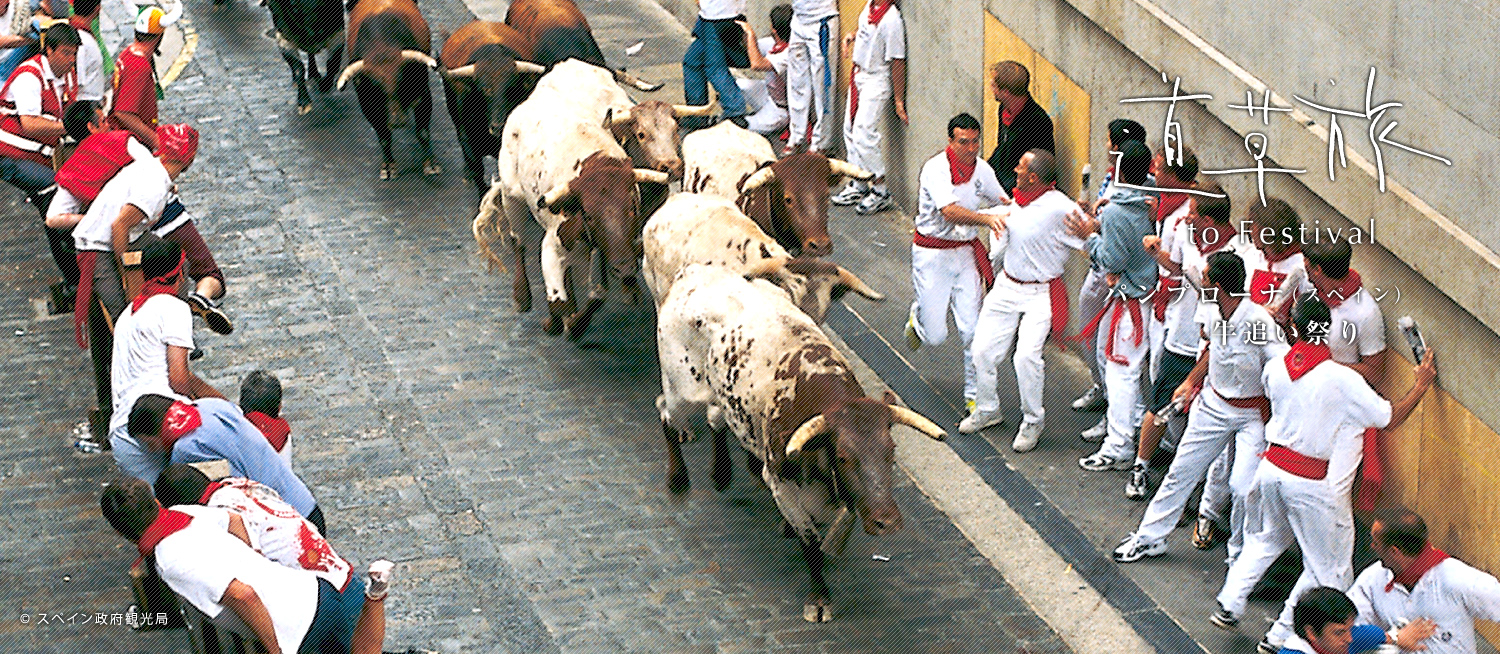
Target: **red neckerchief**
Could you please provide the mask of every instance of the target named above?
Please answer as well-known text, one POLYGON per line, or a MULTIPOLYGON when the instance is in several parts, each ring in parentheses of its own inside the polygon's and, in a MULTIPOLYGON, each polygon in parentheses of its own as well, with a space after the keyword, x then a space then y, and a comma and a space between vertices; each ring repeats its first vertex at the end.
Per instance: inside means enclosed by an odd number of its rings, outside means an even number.
POLYGON ((1449 557, 1446 553, 1436 548, 1429 543, 1421 553, 1400 573, 1393 575, 1393 579, 1385 587, 1386 592, 1392 591, 1394 584, 1399 583, 1410 592, 1425 573, 1449 557))
POLYGON ((176 266, 168 272, 162 275, 146 281, 138 294, 132 302, 132 312, 139 311, 141 307, 150 297, 160 294, 176 296, 179 284, 178 276, 180 275, 185 260, 185 252, 181 252, 176 266))
POLYGON ((211 482, 199 498, 197 504, 206 505, 210 497, 218 490, 224 487, 226 485, 220 482, 219 482, 211 482))
POLYGON ((1222 228, 1216 225, 1210 225, 1218 240, 1210 243, 1207 239, 1208 228, 1195 228, 1191 230, 1194 242, 1200 253, 1205 256, 1217 251, 1228 245, 1232 238, 1232 231, 1226 227, 1222 228))
POLYGON ((199 428, 202 423, 200 412, 194 405, 178 401, 172 404, 165 415, 161 429, 160 437, 165 447, 169 450, 177 440, 199 428))
POLYGON ((1044 186, 1040 186, 1033 190, 1023 190, 1018 186, 1013 191, 1013 201, 1020 207, 1025 207, 1050 190, 1055 189, 1055 183, 1044 186))
POLYGON ((880 4, 871 3, 869 13, 869 24, 874 25, 878 24, 889 9, 895 5, 894 0, 888 0, 880 4))
POLYGON ((1300 244, 1294 243, 1279 254, 1273 254, 1268 251, 1262 251, 1263 256, 1271 263, 1278 263, 1294 255, 1301 253, 1300 244))
POLYGON ((276 451, 280 452, 284 449, 289 437, 290 429, 287 421, 279 417, 273 417, 261 412, 253 411, 245 414, 246 418, 257 427, 276 451))
POLYGON ((1331 352, 1326 344, 1312 344, 1305 341, 1298 341, 1292 345, 1289 351, 1284 358, 1290 379, 1294 381, 1299 379, 1320 364, 1331 359, 1331 352))
POLYGON ((977 167, 977 158, 966 163, 960 162, 957 158, 956 154, 950 147, 945 150, 950 167, 951 181, 953 185, 957 186, 968 182, 972 177, 977 167))
POLYGON ((1008 111, 1002 104, 1000 115, 1003 125, 1009 127, 1020 113, 1025 107, 1024 103, 1022 107, 1014 112, 1008 111))
POLYGON ((157 518, 145 530, 137 542, 139 554, 143 557, 150 555, 161 541, 171 535, 188 527, 192 520, 190 515, 158 507, 157 518))
POLYGON ((1338 307, 1345 301, 1353 297, 1362 287, 1362 279, 1357 271, 1350 269, 1344 279, 1334 288, 1327 293, 1320 291, 1318 294, 1320 298, 1330 309, 1338 307))
POLYGON ((1166 192, 1162 192, 1158 201, 1156 209, 1156 221, 1161 222, 1184 204, 1188 199, 1188 194, 1184 193, 1166 192))
POLYGON ((789 42, 783 42, 778 43, 774 43, 770 50, 769 49, 770 54, 778 54, 786 50, 789 46, 789 42))

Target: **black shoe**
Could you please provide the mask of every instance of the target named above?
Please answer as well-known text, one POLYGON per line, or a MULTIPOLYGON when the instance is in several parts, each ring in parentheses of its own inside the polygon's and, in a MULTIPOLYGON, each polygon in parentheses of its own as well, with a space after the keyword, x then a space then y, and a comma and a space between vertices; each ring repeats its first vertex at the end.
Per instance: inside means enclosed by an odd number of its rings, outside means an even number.
POLYGON ((1209 619, 1213 625, 1222 629, 1232 631, 1237 629, 1240 621, 1225 609, 1220 608, 1209 619))
POLYGON ((748 122, 745 116, 741 115, 742 116, 736 116, 726 119, 730 122, 743 129, 748 129, 748 122))
POLYGON ((217 304, 198 293, 194 292, 188 294, 187 301, 194 313, 202 317, 211 330, 222 335, 233 334, 234 328, 228 317, 218 308, 217 304))
POLYGON ((189 354, 189 361, 196 361, 202 359, 206 354, 206 350, 202 348, 193 348, 189 354))
POLYGON ((73 312, 76 301, 77 287, 68 284, 63 280, 50 286, 49 315, 59 315, 73 312))

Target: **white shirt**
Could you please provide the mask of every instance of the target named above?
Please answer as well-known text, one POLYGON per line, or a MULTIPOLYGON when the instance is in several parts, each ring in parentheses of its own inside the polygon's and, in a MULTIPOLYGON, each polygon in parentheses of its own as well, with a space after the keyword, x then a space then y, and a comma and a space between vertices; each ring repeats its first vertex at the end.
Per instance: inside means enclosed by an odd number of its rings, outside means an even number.
POLYGON ((994 206, 1003 198, 1008 197, 1000 185, 993 171, 982 157, 977 159, 975 172, 967 182, 957 186, 952 185, 951 172, 946 153, 941 151, 923 165, 919 178, 919 209, 915 219, 915 230, 926 236, 949 240, 964 241, 976 238, 980 228, 973 225, 959 225, 950 222, 940 214, 942 208, 955 203, 974 211, 994 206))
POLYGON ((1294 382, 1290 379, 1283 357, 1277 357, 1265 366, 1262 381, 1272 406, 1272 416, 1266 427, 1267 443, 1286 447, 1306 456, 1330 461, 1327 481, 1333 485, 1333 497, 1348 499, 1362 455, 1363 433, 1367 427, 1384 428, 1392 418, 1391 403, 1375 392, 1357 372, 1336 362, 1325 361, 1294 382))
POLYGON ((1345 299, 1336 307, 1330 307, 1331 324, 1327 342, 1334 361, 1348 365, 1358 363, 1361 357, 1371 356, 1386 349, 1385 327, 1382 314, 1377 303, 1367 290, 1362 289, 1345 299))
POLYGON ((172 186, 172 179, 158 159, 149 156, 137 159, 120 170, 106 183, 73 232, 76 249, 103 252, 112 252, 112 226, 126 205, 133 205, 145 214, 146 220, 131 227, 128 233, 128 241, 135 241, 161 214, 172 186))
MULTIPOLYGON (((1187 221, 1180 221, 1172 232, 1173 236, 1169 251, 1167 239, 1163 236, 1163 249, 1169 252, 1169 259, 1181 266, 1182 290, 1174 290, 1165 312, 1164 324, 1167 328, 1166 349, 1180 355, 1196 357, 1202 345, 1200 326, 1195 317, 1201 302, 1197 286, 1202 282, 1208 255, 1203 254, 1193 239, 1187 221)), ((1237 234, 1224 246, 1214 252, 1233 252, 1244 259, 1249 251, 1254 249, 1252 244, 1237 234)))
POLYGON ((144 302, 137 313, 129 303, 117 323, 114 333, 112 356, 111 387, 113 396, 110 434, 125 434, 129 415, 136 401, 145 394, 156 394, 176 398, 181 397, 170 388, 166 351, 168 346, 178 346, 190 350, 194 347, 192 332, 192 313, 186 302, 173 296, 155 295, 144 302))
POLYGON ((898 7, 892 6, 875 26, 869 23, 869 17, 871 6, 867 1, 859 16, 852 48, 852 60, 862 73, 884 75, 888 74, 890 60, 906 59, 904 23, 898 7))
POLYGON ((226 510, 241 516, 251 541, 251 546, 272 561, 288 567, 309 571, 328 581, 336 589, 342 590, 349 580, 352 569, 348 561, 339 556, 317 529, 269 487, 250 479, 231 477, 219 481, 224 485, 208 497, 207 506, 226 510))
POLYGON ((1024 207, 1012 203, 1006 222, 1007 243, 1003 257, 1003 270, 1010 278, 1024 282, 1045 282, 1061 276, 1065 265, 1072 252, 1082 247, 1083 241, 1070 233, 1064 223, 1065 216, 1077 209, 1077 204, 1062 192, 1052 188, 1024 207))
POLYGON ((164 538, 155 549, 157 567, 163 580, 177 593, 220 626, 244 634, 251 633, 234 613, 220 603, 231 582, 237 580, 253 589, 269 615, 280 647, 286 652, 296 652, 316 614, 318 593, 317 577, 309 572, 284 567, 267 560, 228 532, 229 514, 222 509, 185 505, 171 509, 192 515, 194 519, 187 527, 164 538))
POLYGON ((105 86, 103 60, 99 45, 93 34, 85 30, 80 30, 79 35, 82 42, 77 52, 76 64, 78 87, 77 100, 103 100, 105 86))
POLYGON ((705 20, 719 20, 731 18, 743 14, 748 0, 699 0, 699 17, 705 20))
POLYGON ((1473 654, 1476 650, 1476 638, 1473 623, 1475 619, 1500 621, 1500 582, 1493 576, 1450 557, 1427 571, 1410 591, 1397 583, 1386 590, 1394 574, 1378 561, 1361 572, 1347 594, 1360 612, 1356 623, 1372 624, 1388 631, 1420 618, 1428 618, 1437 623, 1437 632, 1423 642, 1429 654, 1473 654))
MULTIPOLYGON (((41 97, 43 90, 43 80, 34 75, 27 74, 15 77, 3 100, 13 103, 16 115, 27 116, 39 116, 43 114, 43 105, 41 97)), ((62 94, 66 85, 55 76, 45 54, 41 54, 39 66, 43 78, 52 85, 59 106, 66 107, 62 94)), ((61 115, 53 117, 60 119, 61 115)), ((15 2, 24 0, 11 0, 15 2)))
POLYGON ((1283 356, 1289 348, 1278 334, 1277 327, 1269 313, 1261 306, 1242 299, 1227 321, 1222 320, 1218 303, 1198 303, 1194 325, 1208 335, 1209 359, 1206 384, 1222 397, 1229 399, 1250 398, 1265 395, 1262 374, 1268 362, 1283 356))
POLYGON ((791 5, 793 9, 794 20, 804 22, 817 20, 838 15, 838 9, 837 0, 792 0, 791 5))
MULTIPOLYGON (((1258 248, 1252 247, 1241 255, 1245 260, 1247 272, 1246 289, 1254 297, 1269 295, 1264 305, 1275 306, 1294 300, 1293 295, 1300 296, 1315 290, 1307 279, 1303 254, 1299 252, 1291 255, 1277 262, 1269 262, 1258 248), (1272 285, 1276 287, 1274 293, 1270 292, 1272 285)), ((1240 236, 1245 237, 1243 231, 1240 236)))
MULTIPOLYGON (((59 184, 52 200, 49 204, 47 210, 47 217, 65 214, 74 214, 81 213, 87 209, 83 200, 73 195, 59 184)), ((126 148, 133 161, 145 158, 153 158, 154 156, 148 148, 133 137, 126 138, 126 148)))

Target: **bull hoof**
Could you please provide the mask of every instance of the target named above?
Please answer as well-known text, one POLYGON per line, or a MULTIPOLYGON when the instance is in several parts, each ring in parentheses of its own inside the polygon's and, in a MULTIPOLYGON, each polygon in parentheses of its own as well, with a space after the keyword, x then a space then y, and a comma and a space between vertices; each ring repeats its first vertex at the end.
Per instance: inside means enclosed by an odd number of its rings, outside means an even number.
POLYGON ((729 469, 726 468, 722 470, 716 469, 713 474, 714 487, 717 492, 723 492, 732 484, 732 475, 729 469))
POLYGON ((515 294, 514 300, 515 308, 518 313, 525 313, 531 311, 531 297, 529 293, 522 295, 524 294, 515 294))
POLYGON ((828 598, 819 598, 809 597, 805 603, 803 609, 803 620, 813 623, 823 623, 830 622, 833 616, 830 604, 828 598))
POLYGON ((297 111, 298 115, 306 115, 311 112, 312 108, 311 103, 307 104, 299 104, 297 107, 297 111))
POLYGON ((432 160, 427 160, 423 166, 423 174, 426 176, 434 176, 442 173, 442 167, 432 160))
POLYGON ((544 332, 550 335, 558 335, 562 330, 562 320, 555 316, 550 315, 543 319, 542 326, 544 332))
POLYGON ((394 163, 382 164, 379 175, 381 180, 388 180, 396 178, 396 168, 394 163))
POLYGON ((670 476, 668 487, 670 492, 674 494, 681 494, 687 492, 690 488, 690 480, 687 472, 684 470, 670 476))

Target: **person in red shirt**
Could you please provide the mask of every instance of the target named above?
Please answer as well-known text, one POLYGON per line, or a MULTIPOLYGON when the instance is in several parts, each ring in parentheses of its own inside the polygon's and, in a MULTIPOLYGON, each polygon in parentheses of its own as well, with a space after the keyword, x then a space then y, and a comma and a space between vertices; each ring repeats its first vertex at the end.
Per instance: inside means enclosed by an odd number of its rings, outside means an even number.
POLYGON ((159 85, 153 59, 158 52, 164 31, 164 13, 156 7, 149 7, 140 13, 135 24, 135 41, 118 55, 112 80, 113 106, 109 117, 112 129, 124 129, 154 152, 158 149, 157 134, 159 85))

